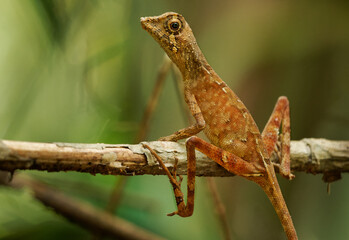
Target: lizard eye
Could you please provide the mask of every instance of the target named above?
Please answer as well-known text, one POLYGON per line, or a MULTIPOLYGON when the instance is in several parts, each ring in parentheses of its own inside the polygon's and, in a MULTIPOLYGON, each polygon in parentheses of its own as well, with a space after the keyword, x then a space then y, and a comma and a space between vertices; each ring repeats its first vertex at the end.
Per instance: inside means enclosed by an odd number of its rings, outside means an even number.
POLYGON ((180 20, 178 19, 172 19, 168 21, 168 27, 172 32, 176 32, 180 30, 182 26, 182 24, 180 20))

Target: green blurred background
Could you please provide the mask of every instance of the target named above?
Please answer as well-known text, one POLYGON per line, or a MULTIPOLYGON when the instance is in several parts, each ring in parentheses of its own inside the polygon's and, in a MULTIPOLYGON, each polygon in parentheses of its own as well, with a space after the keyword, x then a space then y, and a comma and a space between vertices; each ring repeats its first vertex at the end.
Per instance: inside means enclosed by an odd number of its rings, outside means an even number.
MULTIPOLYGON (((262 130, 279 95, 287 95, 291 104, 292 140, 310 137, 349 140, 349 5, 347 1, 278 1, 274 0, 254 1, 239 0, 231 1, 196 1, 88 0, 24 1, 0 0, 0 137, 4 139, 51 142, 118 143, 133 143, 147 101, 154 85, 157 72, 162 62, 163 52, 155 41, 141 27, 139 21, 140 16, 158 15, 170 10, 182 13, 190 24, 200 46, 212 67, 243 100, 262 130)), ((192 218, 167 217, 166 213, 176 210, 173 195, 168 179, 163 176, 128 177, 120 204, 115 214, 148 230, 169 239, 223 239, 219 222, 215 215, 212 198, 202 177, 198 180, 195 213, 192 218)), ((349 239, 349 206, 348 176, 344 174, 343 179, 332 184, 332 192, 329 196, 320 175, 298 173, 292 183, 280 178, 281 187, 294 220, 300 239, 349 239)), ((61 217, 32 198, 29 191, 20 191, 0 187, 0 239, 81 239, 92 238, 91 234, 61 217)), ((227 213, 230 229, 234 239, 285 239, 284 233, 271 205, 258 186, 236 177, 216 179, 227 213)), ((105 208, 118 177, 72 173, 28 172, 31 176, 54 186, 69 195, 91 203, 101 209, 105 208)), ((153 140, 186 126, 170 75, 153 118, 147 140, 153 140)))

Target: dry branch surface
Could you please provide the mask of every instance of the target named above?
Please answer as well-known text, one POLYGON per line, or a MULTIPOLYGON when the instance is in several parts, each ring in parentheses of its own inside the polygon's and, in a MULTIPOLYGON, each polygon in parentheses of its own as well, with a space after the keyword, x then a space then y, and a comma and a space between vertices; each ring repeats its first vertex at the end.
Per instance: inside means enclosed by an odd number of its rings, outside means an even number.
MULTIPOLYGON (((141 175, 145 174, 158 175, 163 175, 164 173, 150 153, 139 144, 130 145, 124 144, 88 144, 66 143, 45 143, 2 140, 0 143, 0 170, 13 171, 17 169, 32 169, 48 171, 68 171, 87 172, 92 174, 123 175, 141 175)), ((291 141, 291 167, 293 171, 309 172, 314 174, 318 173, 335 172, 339 173, 344 172, 349 172, 349 141, 334 141, 323 139, 302 139, 301 141, 291 141)), ((172 167, 176 157, 179 163, 177 172, 182 175, 186 175, 186 154, 184 143, 166 142, 153 141, 155 142, 147 142, 163 159, 166 166, 172 167)), ((232 174, 226 171, 221 167, 201 153, 197 152, 197 176, 232 176, 232 174)))

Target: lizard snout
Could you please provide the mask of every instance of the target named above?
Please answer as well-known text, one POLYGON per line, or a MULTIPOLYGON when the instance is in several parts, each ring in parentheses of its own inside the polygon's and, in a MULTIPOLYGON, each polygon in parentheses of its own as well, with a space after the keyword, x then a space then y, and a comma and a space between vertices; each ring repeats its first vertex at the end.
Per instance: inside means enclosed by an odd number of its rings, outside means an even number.
POLYGON ((153 27, 152 24, 153 21, 151 17, 141 17, 140 20, 141 24, 143 29, 148 30, 152 28, 153 27))

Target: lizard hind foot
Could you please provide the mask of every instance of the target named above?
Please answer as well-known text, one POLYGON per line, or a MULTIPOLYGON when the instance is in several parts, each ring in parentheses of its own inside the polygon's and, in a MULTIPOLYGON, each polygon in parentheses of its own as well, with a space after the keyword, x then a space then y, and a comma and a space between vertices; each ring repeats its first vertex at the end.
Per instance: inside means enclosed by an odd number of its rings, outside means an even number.
POLYGON ((293 180, 295 177, 296 176, 289 171, 291 170, 284 169, 281 164, 277 163, 273 163, 274 168, 276 168, 280 174, 281 175, 285 178, 289 180, 293 180))

